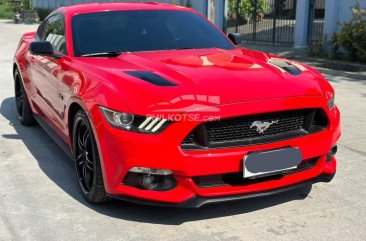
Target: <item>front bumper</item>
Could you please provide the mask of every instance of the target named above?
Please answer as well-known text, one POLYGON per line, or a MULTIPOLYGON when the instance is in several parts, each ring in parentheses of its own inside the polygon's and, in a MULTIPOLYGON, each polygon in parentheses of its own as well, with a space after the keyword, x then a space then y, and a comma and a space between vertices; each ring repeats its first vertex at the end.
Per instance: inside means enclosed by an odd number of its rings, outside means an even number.
MULTIPOLYGON (((297 184, 307 182, 321 177, 334 175, 336 171, 336 161, 334 157, 327 163, 326 158, 330 150, 336 143, 340 136, 340 114, 336 106, 332 111, 327 111, 329 121, 329 126, 321 132, 288 140, 257 145, 205 150, 181 150, 180 143, 199 122, 177 122, 170 124, 162 133, 151 135, 124 131, 110 126, 105 120, 99 109, 96 105, 91 112, 91 117, 100 155, 106 191, 112 196, 132 201, 139 199, 139 202, 158 203, 175 206, 190 206, 197 207, 207 203, 251 197, 259 195, 269 195, 297 184), (304 160, 318 158, 316 165, 308 170, 291 174, 272 180, 241 185, 229 185, 204 188, 198 186, 191 177, 239 172, 243 171, 242 160, 249 152, 279 149, 284 147, 294 147, 299 148, 303 155, 304 160), (156 191, 144 190, 125 185, 122 183, 127 173, 133 167, 145 167, 172 170, 178 186, 170 191, 156 191)), ((322 97, 298 97, 292 98, 254 101, 223 106, 219 108, 221 118, 294 109, 311 108, 321 108, 327 110, 327 106, 322 97)))
POLYGON ((133 198, 126 196, 109 195, 113 198, 121 200, 142 205, 161 206, 167 207, 188 208, 198 208, 205 205, 211 204, 215 204, 224 202, 237 201, 246 199, 264 197, 292 191, 303 187, 309 185, 319 182, 330 182, 333 178, 335 174, 329 175, 323 174, 315 178, 307 181, 284 187, 265 191, 241 195, 227 196, 211 197, 205 197, 195 196, 181 203, 174 203, 160 202, 141 199, 133 198))

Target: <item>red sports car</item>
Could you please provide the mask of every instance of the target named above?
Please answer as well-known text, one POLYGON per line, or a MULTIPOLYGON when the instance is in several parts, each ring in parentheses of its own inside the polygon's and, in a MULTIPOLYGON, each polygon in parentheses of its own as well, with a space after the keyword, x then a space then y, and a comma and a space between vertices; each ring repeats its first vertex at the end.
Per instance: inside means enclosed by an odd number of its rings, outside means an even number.
POLYGON ((143 204, 190 207, 198 207, 205 204, 268 195, 293 189, 305 184, 331 180, 336 172, 336 144, 340 136, 340 113, 334 101, 334 90, 325 78, 312 68, 297 62, 272 55, 239 47, 240 34, 224 35, 218 28, 192 9, 157 3, 94 3, 63 7, 54 11, 42 22, 37 31, 23 34, 16 52, 13 69, 16 103, 20 121, 24 125, 40 124, 74 160, 77 179, 83 196, 91 203, 102 203, 111 197, 143 204))

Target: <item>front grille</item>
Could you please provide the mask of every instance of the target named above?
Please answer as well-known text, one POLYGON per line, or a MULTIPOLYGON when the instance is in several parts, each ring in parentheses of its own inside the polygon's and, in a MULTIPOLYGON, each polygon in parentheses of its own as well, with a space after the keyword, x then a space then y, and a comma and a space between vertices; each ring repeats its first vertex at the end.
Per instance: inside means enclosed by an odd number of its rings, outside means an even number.
POLYGON ((311 158, 312 159, 303 160, 297 168, 280 172, 273 175, 270 174, 266 176, 256 177, 243 179, 243 172, 239 172, 220 174, 216 175, 200 176, 196 176, 192 178, 192 179, 198 187, 203 188, 222 186, 228 185, 233 186, 240 186, 252 184, 280 179, 285 176, 288 175, 308 170, 313 168, 317 163, 320 158, 321 157, 311 158))
POLYGON ((203 123, 195 128, 183 141, 181 145, 183 149, 221 148, 219 147, 240 146, 268 143, 298 137, 317 132, 322 130, 327 126, 328 122, 325 112, 321 109, 303 109, 299 110, 295 110, 269 113, 238 117, 203 123), (271 123, 268 128, 261 133, 259 127, 261 126, 254 123, 261 124, 266 123, 271 123))

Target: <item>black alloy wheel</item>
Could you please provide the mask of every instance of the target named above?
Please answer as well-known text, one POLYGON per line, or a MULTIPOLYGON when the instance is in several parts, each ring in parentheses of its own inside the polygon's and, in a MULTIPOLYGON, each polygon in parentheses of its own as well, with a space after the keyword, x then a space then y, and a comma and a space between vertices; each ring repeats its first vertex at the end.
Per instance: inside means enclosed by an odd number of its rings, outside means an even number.
POLYGON ((25 91, 21 76, 17 68, 14 73, 15 92, 15 96, 16 108, 20 122, 23 125, 29 126, 37 124, 33 116, 33 113, 31 108, 29 102, 26 91, 25 91))
POLYGON ((103 178, 98 151, 91 126, 87 117, 84 111, 79 110, 75 116, 74 120, 73 129, 73 145, 75 165, 76 174, 81 192, 86 200, 91 203, 100 203, 104 202, 108 200, 108 196, 106 194, 104 186, 103 178))

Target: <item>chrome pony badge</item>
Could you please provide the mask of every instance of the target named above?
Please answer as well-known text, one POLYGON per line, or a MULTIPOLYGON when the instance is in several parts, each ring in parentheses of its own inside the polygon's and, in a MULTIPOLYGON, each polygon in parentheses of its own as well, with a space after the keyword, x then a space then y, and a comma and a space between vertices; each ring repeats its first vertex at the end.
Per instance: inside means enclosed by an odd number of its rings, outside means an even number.
POLYGON ((278 122, 278 120, 275 120, 270 122, 262 121, 264 122, 260 121, 254 121, 251 126, 250 128, 256 127, 256 131, 260 134, 264 133, 264 131, 265 131, 273 124, 279 123, 278 122))

